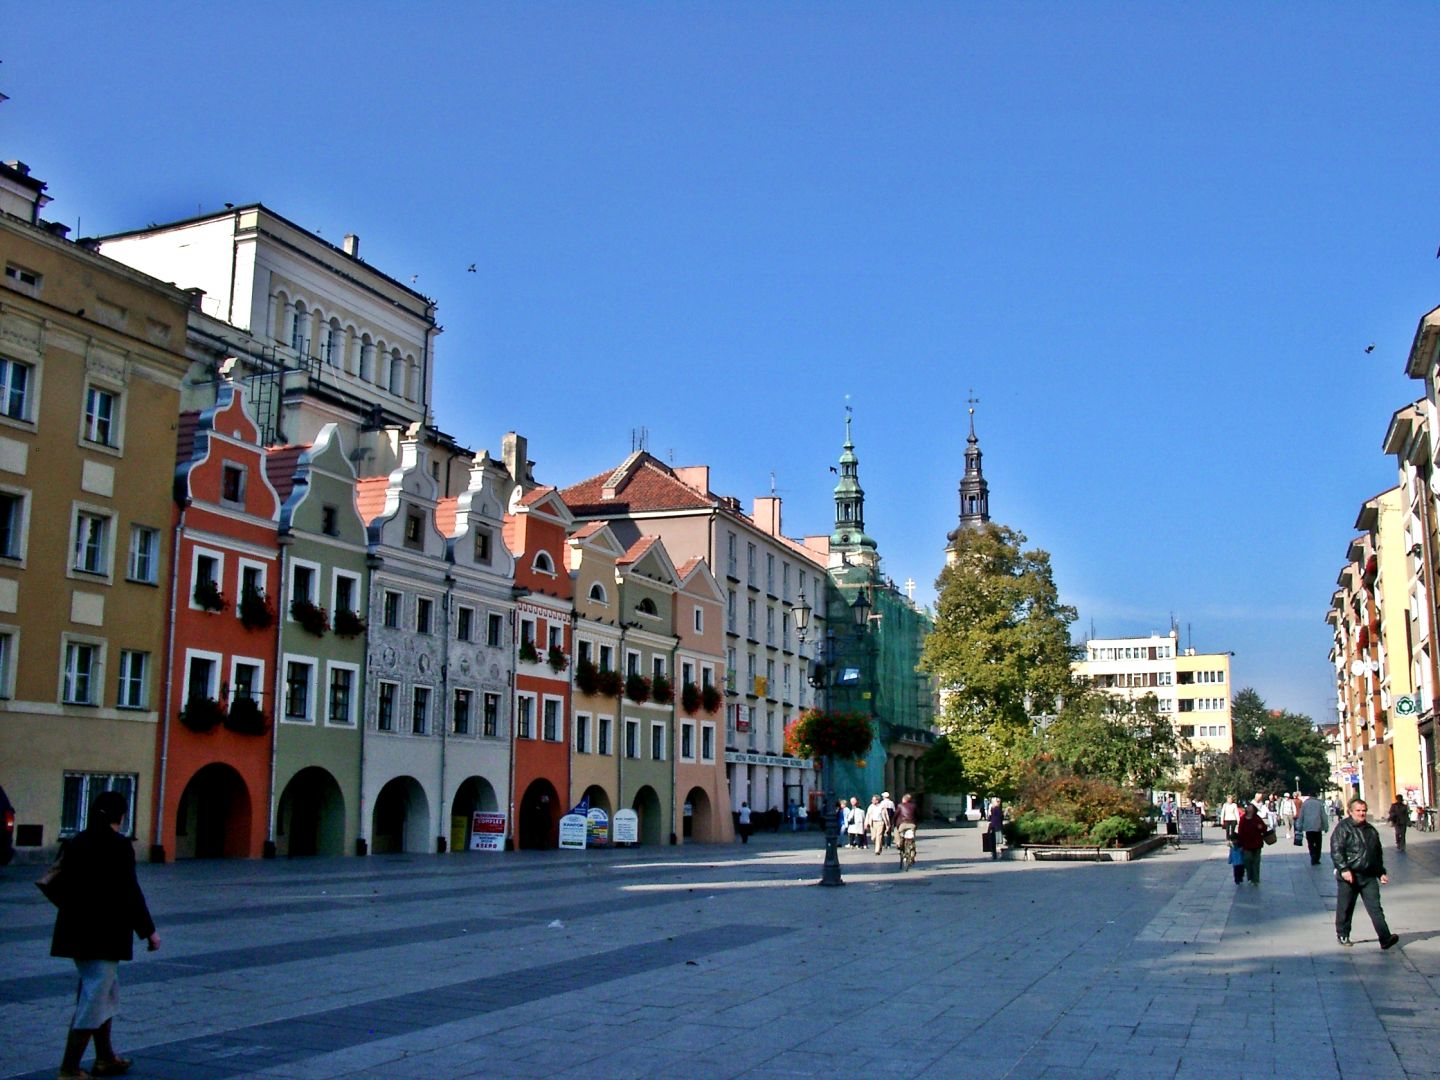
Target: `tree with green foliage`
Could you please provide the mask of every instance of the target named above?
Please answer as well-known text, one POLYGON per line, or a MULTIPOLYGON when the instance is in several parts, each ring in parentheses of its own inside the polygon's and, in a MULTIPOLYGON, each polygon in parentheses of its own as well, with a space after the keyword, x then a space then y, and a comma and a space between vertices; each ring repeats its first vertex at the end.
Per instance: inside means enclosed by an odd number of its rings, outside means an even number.
POLYGON ((1048 711, 1071 691, 1069 625, 1077 618, 1075 608, 1060 603, 1047 552, 1023 549, 1027 537, 1008 527, 988 523, 978 528, 960 530, 956 536, 956 560, 942 571, 937 581, 937 611, 934 627, 925 644, 920 668, 936 676, 943 690, 943 706, 938 722, 959 765, 959 788, 1009 797, 1015 795, 1039 747, 1030 711, 1048 711))
POLYGON ((1045 748, 1052 758, 1076 775, 1104 780, 1117 786, 1145 790, 1173 786, 1169 781, 1177 772, 1185 744, 1169 717, 1160 711, 1156 698, 1150 694, 1127 700, 1088 688, 1077 688, 1068 695, 1056 721, 1045 731, 1045 748))
POLYGON ((1190 795, 1218 806, 1231 793, 1243 800, 1260 791, 1271 793, 1295 790, 1297 778, 1301 792, 1317 793, 1331 788, 1328 744, 1308 716, 1283 710, 1271 710, 1255 690, 1246 687, 1235 694, 1231 711, 1234 748, 1227 754, 1209 754, 1198 763, 1191 776, 1190 795))

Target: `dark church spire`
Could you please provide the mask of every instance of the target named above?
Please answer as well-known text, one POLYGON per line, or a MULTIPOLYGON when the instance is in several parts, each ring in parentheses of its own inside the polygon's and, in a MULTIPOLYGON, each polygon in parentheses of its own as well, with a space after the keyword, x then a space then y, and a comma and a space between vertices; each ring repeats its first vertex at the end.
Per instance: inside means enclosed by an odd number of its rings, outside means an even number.
POLYGON ((973 393, 968 400, 969 428, 965 453, 965 469, 959 487, 960 514, 958 528, 949 534, 947 550, 953 550, 959 532, 966 529, 976 528, 989 522, 988 485, 983 476, 982 456, 974 426, 974 407, 978 402, 973 393))
POLYGON ((846 433, 842 454, 839 459, 838 478, 834 491, 835 507, 835 522, 830 541, 831 551, 843 551, 866 561, 876 558, 876 543, 865 533, 864 518, 864 493, 858 478, 858 459, 855 454, 851 431, 851 410, 847 404, 845 421, 846 433))

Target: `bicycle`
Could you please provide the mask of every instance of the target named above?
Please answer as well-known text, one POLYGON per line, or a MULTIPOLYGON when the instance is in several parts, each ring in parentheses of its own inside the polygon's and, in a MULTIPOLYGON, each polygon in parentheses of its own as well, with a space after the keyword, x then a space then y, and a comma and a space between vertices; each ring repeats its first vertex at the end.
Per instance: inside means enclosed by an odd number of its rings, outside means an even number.
POLYGON ((897 847, 899 853, 901 870, 906 871, 913 866, 916 856, 915 830, 913 826, 900 829, 897 847))

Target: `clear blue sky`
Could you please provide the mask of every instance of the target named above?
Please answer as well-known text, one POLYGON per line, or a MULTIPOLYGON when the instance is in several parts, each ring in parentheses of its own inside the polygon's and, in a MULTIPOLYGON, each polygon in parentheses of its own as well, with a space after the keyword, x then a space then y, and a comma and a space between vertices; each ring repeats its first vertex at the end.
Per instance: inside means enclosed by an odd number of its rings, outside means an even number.
POLYGON ((355 230, 368 261, 439 300, 442 324, 436 422, 472 446, 495 448, 508 428, 528 435, 541 479, 563 485, 616 463, 642 424, 658 457, 713 466, 713 486, 748 501, 777 481, 790 533, 828 531, 845 396, 851 395, 870 528, 896 581, 914 576, 928 598, 956 512, 968 388, 974 387, 993 514, 1051 552, 1062 594, 1102 636, 1165 629, 1172 612, 1198 649, 1235 651, 1234 676, 1278 705, 1329 718, 1334 708, 1325 613, 1361 501, 1396 482, 1380 444, 1390 412, 1421 392, 1401 367, 1418 318, 1440 300, 1435 5, 845 4, 53 4, 8 20, 0 55, 0 156, 25 160, 52 186, 51 217, 99 234, 256 199, 334 241, 355 230))

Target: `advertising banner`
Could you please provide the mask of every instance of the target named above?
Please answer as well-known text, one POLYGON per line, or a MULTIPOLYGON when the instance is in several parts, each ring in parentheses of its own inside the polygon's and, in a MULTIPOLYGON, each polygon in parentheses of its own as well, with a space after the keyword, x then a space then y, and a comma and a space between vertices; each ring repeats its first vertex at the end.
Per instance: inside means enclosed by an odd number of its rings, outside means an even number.
POLYGON ((571 813, 563 816, 559 824, 559 849, 584 849, 586 846, 588 821, 586 817, 580 814, 571 813))
POLYGON ((615 813, 613 821, 613 839, 616 844, 638 844, 638 814, 632 810, 620 810, 615 813))
POLYGON ((609 826, 609 817, 605 810, 597 807, 589 810, 587 815, 588 847, 601 847, 610 845, 609 826))
POLYGON ((478 812, 473 813, 470 851, 503 851, 506 827, 506 814, 502 812, 478 812))

